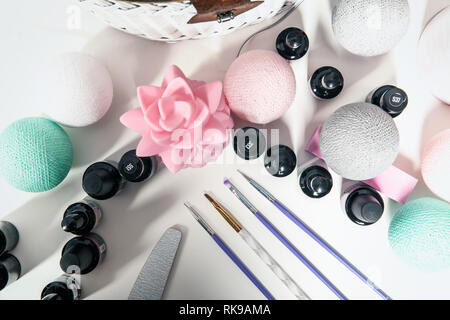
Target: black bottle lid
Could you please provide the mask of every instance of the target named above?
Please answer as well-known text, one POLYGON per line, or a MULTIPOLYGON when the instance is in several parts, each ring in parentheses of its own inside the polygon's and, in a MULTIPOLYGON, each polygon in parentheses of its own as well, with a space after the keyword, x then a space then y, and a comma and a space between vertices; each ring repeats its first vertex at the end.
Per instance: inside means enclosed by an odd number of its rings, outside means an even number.
POLYGON ((79 268, 80 274, 86 274, 94 270, 101 260, 102 256, 102 252, 100 251, 99 244, 97 243, 89 237, 82 236, 74 238, 67 242, 62 251, 62 256, 60 260, 60 266, 63 271, 69 274, 75 272, 71 268, 75 267, 79 268))
POLYGON ((384 209, 384 203, 380 195, 374 190, 370 188, 365 187, 361 187, 356 189, 350 193, 346 201, 345 205, 345 209, 350 219, 354 222, 360 225, 369 225, 374 223, 378 221, 381 217, 383 213, 384 209))
POLYGON ((122 176, 128 181, 133 182, 141 182, 145 180, 151 176, 155 171, 157 166, 157 162, 155 157, 138 157, 136 154, 136 150, 130 150, 123 155, 119 163, 119 171, 122 176))
POLYGON ((117 168, 111 164, 107 162, 97 162, 88 167, 83 176, 82 183, 83 188, 88 195, 95 199, 102 200, 108 199, 114 196, 121 188, 122 178, 117 168))
POLYGON ((319 166, 312 166, 305 169, 300 176, 299 183, 302 190, 306 195, 312 198, 319 198, 323 197, 329 193, 332 189, 333 183, 332 177, 328 170, 323 167, 319 166))
POLYGON ((93 208, 85 203, 79 202, 73 204, 68 207, 64 213, 62 223, 61 221, 61 226, 64 231, 79 235, 87 234, 89 232, 93 229, 96 223, 96 216, 93 208))
POLYGON ((0 229, 0 255, 5 251, 7 244, 7 240, 5 235, 0 229))
POLYGON ((297 163, 297 159, 295 154, 292 149, 284 145, 276 145, 267 150, 264 161, 265 168, 272 176, 279 177, 283 177, 287 176, 295 170, 297 163))
POLYGON ((317 98, 322 99, 331 99, 339 95, 343 88, 344 84, 344 79, 340 71, 333 67, 329 66, 325 66, 316 70, 311 77, 310 82, 311 89, 313 93, 317 98))
POLYGON ((7 286, 9 278, 9 274, 7 268, 2 264, 0 264, 0 290, 1 290, 7 286))
POLYGON ((5 287, 19 278, 21 273, 21 267, 20 263, 16 257, 8 253, 4 253, 4 254, 0 256, 0 290, 4 289, 5 287))
MULTIPOLYGON (((48 284, 43 290, 41 294, 41 300, 58 300, 71 301, 75 300, 74 293, 68 286, 66 281, 58 281, 58 280, 48 284)), ((81 294, 81 289, 77 289, 77 295, 81 294)))
POLYGON ((305 32, 298 28, 291 27, 282 31, 278 36, 276 40, 276 48, 279 54, 284 58, 290 60, 295 60, 299 59, 304 56, 307 52, 309 48, 309 40, 305 32))
POLYGON ((241 158, 247 160, 252 160, 256 159, 265 151, 266 147, 266 140, 264 135, 257 128, 251 127, 245 127, 236 131, 234 136, 233 145, 235 153, 241 158))
POLYGON ((369 102, 376 105, 380 107, 384 110, 394 118, 401 114, 408 105, 408 97, 406 93, 401 89, 391 85, 384 85, 374 91, 372 95, 371 93, 368 98, 369 102))

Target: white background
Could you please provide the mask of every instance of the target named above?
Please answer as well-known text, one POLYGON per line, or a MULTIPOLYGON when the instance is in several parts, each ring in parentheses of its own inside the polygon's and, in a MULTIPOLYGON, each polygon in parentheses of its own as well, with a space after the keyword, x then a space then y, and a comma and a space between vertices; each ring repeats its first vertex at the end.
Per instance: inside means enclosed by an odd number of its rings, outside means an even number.
MULTIPOLYGON (((167 228, 176 225, 183 231, 183 239, 164 298, 169 299, 262 299, 262 295, 232 263, 191 217, 183 206, 183 201, 190 200, 222 237, 278 299, 293 299, 292 295, 219 216, 202 195, 203 190, 211 191, 263 245, 313 299, 335 299, 334 295, 317 279, 253 217, 222 184, 223 177, 228 176, 290 240, 350 299, 378 299, 375 294, 297 228, 247 184, 234 170, 238 167, 255 178, 395 299, 450 299, 450 270, 429 274, 423 273, 404 264, 391 251, 387 238, 388 223, 400 204, 389 201, 383 218, 373 226, 361 227, 351 222, 341 210, 339 205, 340 179, 334 174, 335 187, 327 197, 317 200, 308 199, 298 188, 296 173, 282 179, 274 178, 265 173, 260 159, 252 162, 221 165, 211 164, 202 169, 188 169, 174 175, 163 168, 151 181, 138 185, 130 185, 117 197, 101 203, 106 216, 97 231, 107 241, 108 253, 104 263, 91 273, 82 277, 83 297, 87 299, 125 299, 152 248, 167 228)), ((46 85, 39 80, 54 56, 65 51, 82 51, 96 56, 109 68, 114 82, 115 96, 111 110, 99 123, 83 129, 66 129, 73 143, 75 156, 73 168, 66 180, 53 191, 37 195, 27 194, 14 189, 0 179, 0 217, 14 223, 20 231, 20 243, 13 253, 20 259, 24 271, 21 279, 0 292, 0 299, 38 299, 42 288, 60 274, 59 261, 61 248, 71 236, 61 231, 59 226, 63 209, 69 204, 82 198, 81 175, 88 165, 115 153, 116 160, 120 157, 120 149, 135 145, 136 134, 120 125, 118 119, 125 111, 138 106, 135 94, 136 86, 146 84, 159 84, 167 67, 175 63, 191 78, 210 81, 223 78, 239 47, 246 37, 269 22, 219 38, 170 44, 149 41, 108 28, 87 12, 80 12, 80 28, 73 28, 68 22, 78 10, 71 1, 24 0, 20 1, 3 1, 0 16, 2 47, 0 53, 1 131, 14 121, 23 117, 42 115, 46 100, 39 97, 40 88, 46 85)), ((437 11, 450 4, 449 0, 411 1, 411 21, 408 34, 390 54, 372 58, 361 58, 347 53, 334 41, 330 25, 332 0, 306 0, 296 12, 280 25, 251 41, 246 49, 263 48, 273 50, 275 37, 285 27, 298 26, 305 30, 310 38, 311 48, 308 56, 292 64, 297 80, 297 96, 294 104, 281 120, 268 127, 281 129, 282 143, 293 146, 302 162, 301 148, 316 127, 341 105, 363 100, 368 92, 377 86, 388 83, 398 85, 409 94, 410 103, 405 112, 395 120, 401 135, 400 155, 394 164, 410 174, 420 178, 419 164, 422 147, 433 135, 450 126, 450 107, 439 102, 428 93, 416 72, 416 44, 423 26, 437 11), (330 102, 320 102, 311 98, 306 85, 307 76, 322 65, 333 65, 341 70, 346 80, 346 87, 340 96, 330 102)), ((409 199, 432 195, 421 180, 409 199)), ((227 148, 226 155, 233 155, 232 148, 227 148)))

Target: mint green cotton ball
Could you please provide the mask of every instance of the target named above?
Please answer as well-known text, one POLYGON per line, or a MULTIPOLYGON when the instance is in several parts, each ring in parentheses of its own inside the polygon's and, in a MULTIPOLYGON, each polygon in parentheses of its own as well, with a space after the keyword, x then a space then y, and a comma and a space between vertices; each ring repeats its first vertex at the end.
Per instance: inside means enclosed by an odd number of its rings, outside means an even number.
POLYGON ((414 266, 424 271, 436 271, 450 267, 450 204, 442 200, 431 198, 422 198, 407 203, 396 212, 391 222, 388 235, 390 244, 394 252, 403 260, 410 265, 414 266))
POLYGON ((61 183, 67 175, 72 165, 73 155, 72 144, 67 134, 59 125, 54 122, 44 118, 25 118, 15 122, 6 129, 0 136, 0 175, 10 184, 16 188, 28 192, 43 192, 52 189, 61 183))

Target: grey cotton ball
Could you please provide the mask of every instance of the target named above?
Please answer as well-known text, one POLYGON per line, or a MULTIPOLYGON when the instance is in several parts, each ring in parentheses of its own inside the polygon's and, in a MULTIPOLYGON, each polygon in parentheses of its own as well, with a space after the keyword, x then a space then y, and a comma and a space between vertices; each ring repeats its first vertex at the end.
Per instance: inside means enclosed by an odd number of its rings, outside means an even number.
POLYGON ((325 123, 320 134, 320 149, 324 159, 328 166, 338 174, 345 178, 353 180, 365 180, 373 178, 385 171, 393 162, 398 154, 399 146, 399 135, 398 130, 391 116, 387 113, 377 106, 367 103, 352 103, 344 106, 340 108, 331 115, 325 123))
POLYGON ((407 0, 339 0, 333 10, 332 19, 332 25, 333 31, 338 42, 346 49, 354 54, 364 56, 374 56, 386 53, 392 49, 402 38, 408 29, 410 12, 409 5, 407 0))

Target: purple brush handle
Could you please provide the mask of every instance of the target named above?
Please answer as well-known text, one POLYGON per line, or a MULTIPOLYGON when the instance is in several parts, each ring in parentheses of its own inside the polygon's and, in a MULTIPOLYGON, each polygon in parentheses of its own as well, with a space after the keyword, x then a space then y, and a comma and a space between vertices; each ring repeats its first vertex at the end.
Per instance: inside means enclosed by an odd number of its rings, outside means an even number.
POLYGON ((275 300, 275 299, 270 293, 260 282, 253 274, 243 263, 225 243, 215 234, 210 235, 219 246, 227 255, 239 268, 248 278, 261 292, 268 300, 275 300))
POLYGON ((255 215, 262 224, 292 252, 302 263, 334 293, 339 299, 343 300, 347 300, 343 293, 332 284, 312 263, 291 244, 269 221, 260 213, 256 211, 255 215))
POLYGON ((385 300, 392 300, 383 290, 379 288, 366 276, 353 265, 344 257, 340 254, 334 249, 324 240, 304 223, 280 203, 275 200, 271 202, 287 217, 319 244, 339 261, 348 269, 352 272, 365 283, 373 290, 385 300))

